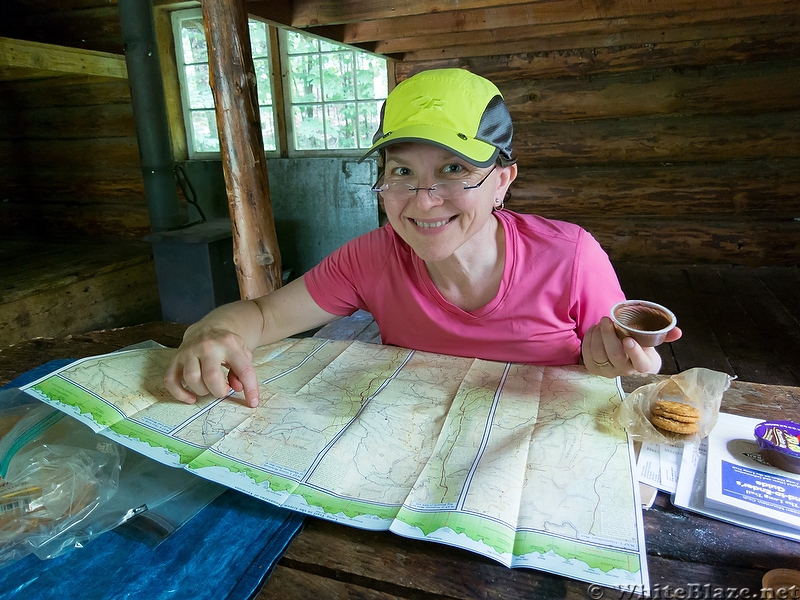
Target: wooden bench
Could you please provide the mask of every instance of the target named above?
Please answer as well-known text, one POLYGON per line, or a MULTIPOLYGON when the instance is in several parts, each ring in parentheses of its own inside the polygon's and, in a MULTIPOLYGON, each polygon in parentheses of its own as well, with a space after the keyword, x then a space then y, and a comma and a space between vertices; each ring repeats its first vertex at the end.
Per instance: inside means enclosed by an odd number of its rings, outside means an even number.
POLYGON ((7 346, 38 337, 59 338, 71 334, 80 334, 102 328, 137 324, 161 319, 161 310, 150 243, 131 240, 92 242, 80 239, 76 241, 43 241, 31 238, 13 239, 4 238, 0 242, 0 270, 3 274, 0 290, 0 351, 7 346))

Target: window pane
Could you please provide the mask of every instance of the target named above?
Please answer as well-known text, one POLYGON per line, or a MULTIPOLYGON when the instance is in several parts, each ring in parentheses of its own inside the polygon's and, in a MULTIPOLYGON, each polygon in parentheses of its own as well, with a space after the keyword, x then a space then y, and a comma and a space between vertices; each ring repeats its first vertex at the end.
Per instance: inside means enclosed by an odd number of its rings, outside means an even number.
POLYGON ((250 20, 248 23, 251 45, 251 50, 253 58, 260 57, 265 57, 269 56, 270 42, 267 28, 265 23, 250 20))
POLYGON ((290 85, 292 102, 296 103, 321 101, 322 97, 320 85, 319 66, 319 55, 302 55, 300 56, 290 57, 290 85))
POLYGON ((184 64, 199 63, 208 62, 207 48, 202 18, 197 18, 193 19, 186 19, 181 21, 181 43, 183 54, 184 64))
POLYGON ((355 93, 353 79, 353 52, 348 51, 322 55, 322 64, 324 96, 324 101, 334 101, 351 100, 355 99, 355 93))
POLYGON ((273 112, 270 106, 261 106, 259 107, 261 122, 261 126, 264 148, 267 151, 273 151, 277 149, 276 137, 275 132, 273 112))
POLYGON ((215 112, 206 110, 204 111, 193 111, 191 115, 192 121, 195 151, 200 152, 220 152, 220 147, 215 112))
POLYGON ((209 68, 207 64, 199 64, 197 65, 191 65, 186 67, 186 77, 189 106, 191 109, 204 108, 214 108, 214 103, 213 96, 209 81, 209 68))
POLYGON ((372 55, 364 54, 357 54, 356 59, 357 99, 382 99, 387 97, 388 93, 388 79, 386 71, 386 60, 372 55))
POLYGON ((372 144, 372 137, 379 127, 379 120, 380 108, 383 102, 384 101, 363 102, 358 102, 359 142, 359 148, 369 148, 372 144))
POLYGON ((341 45, 328 42, 324 40, 320 40, 320 52, 335 52, 343 50, 345 47, 341 45))
POLYGON ((291 31, 286 31, 286 35, 288 51, 289 54, 297 54, 318 51, 318 44, 317 39, 312 37, 303 35, 299 33, 291 31))
POLYGON ((295 149, 304 150, 324 149, 324 131, 323 124, 322 105, 307 105, 305 106, 294 106, 292 109, 294 132, 294 137, 295 149))
POLYGON ((270 78, 270 62, 268 58, 254 59, 254 64, 257 84, 258 102, 261 105, 272 105, 272 100, 270 78))
MULTIPOLYGON (((201 9, 176 10, 171 16, 175 35, 176 60, 181 68, 181 96, 184 114, 186 120, 187 140, 191 144, 190 157, 194 152, 205 153, 219 153, 220 147, 215 115, 213 94, 210 85, 207 45, 201 9)), ((262 115, 262 133, 265 149, 274 153, 278 148, 273 101, 271 70, 273 65, 270 58, 271 46, 270 27, 267 23, 248 19, 248 28, 255 71, 259 109, 262 115)), ((310 75, 302 82, 309 80, 318 91, 322 89, 319 80, 319 64, 311 62, 310 68, 316 64, 317 72, 315 78, 310 75)), ((302 36, 297 38, 302 49, 319 50, 316 41, 306 42, 302 36)))
POLYGON ((349 103, 335 104, 326 104, 326 118, 327 148, 332 149, 353 149, 357 148, 356 133, 356 106, 354 102, 349 103))

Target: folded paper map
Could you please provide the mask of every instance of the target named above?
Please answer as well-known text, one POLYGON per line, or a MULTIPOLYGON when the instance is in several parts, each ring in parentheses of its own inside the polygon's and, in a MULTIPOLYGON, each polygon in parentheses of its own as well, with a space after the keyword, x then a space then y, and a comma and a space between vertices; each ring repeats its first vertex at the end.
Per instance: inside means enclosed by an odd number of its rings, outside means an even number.
POLYGON ((171 399, 162 378, 176 350, 164 348, 139 350, 100 356, 77 362, 25 387, 26 391, 136 451, 280 506, 348 525, 444 543, 472 550, 511 566, 530 567, 604 585, 640 591, 649 588, 641 512, 631 444, 612 416, 622 399, 616 381, 588 375, 582 366, 545 367, 460 358, 366 343, 305 338, 284 340, 255 350, 254 363, 260 383, 261 404, 251 409, 233 394, 225 399, 205 398, 190 406, 171 399))

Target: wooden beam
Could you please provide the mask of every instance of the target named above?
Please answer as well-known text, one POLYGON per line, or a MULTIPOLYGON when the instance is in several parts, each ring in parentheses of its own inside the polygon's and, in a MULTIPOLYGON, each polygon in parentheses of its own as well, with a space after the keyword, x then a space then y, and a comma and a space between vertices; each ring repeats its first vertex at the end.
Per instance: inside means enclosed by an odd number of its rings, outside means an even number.
MULTIPOLYGON (((513 6, 527 6, 534 14, 549 14, 563 22, 626 17, 637 15, 653 15, 667 20, 673 15, 681 13, 694 13, 705 10, 731 10, 748 6, 756 7, 765 5, 763 0, 620 0, 613 2, 582 2, 578 0, 540 0, 532 2, 528 0, 439 0, 435 3, 428 0, 396 0, 392 2, 365 2, 361 0, 293 0, 292 5, 292 27, 301 28, 322 25, 330 25, 417 15, 434 16, 455 10, 460 14, 465 11, 479 9, 495 9, 508 10, 513 6)), ((777 7, 787 7, 791 2, 784 2, 773 5, 777 7)), ((268 3, 273 0, 261 0, 268 3)), ((252 1, 249 6, 257 3, 252 1)))
POLYGON ((188 146, 181 98, 179 77, 170 12, 163 9, 153 9, 153 16, 161 70, 168 121, 174 161, 179 162, 188 159, 188 146))
POLYGON ((496 36, 512 41, 516 37, 508 28, 530 28, 527 38, 557 35, 573 35, 614 31, 672 28, 679 26, 694 26, 704 23, 725 23, 732 20, 768 17, 785 22, 784 17, 800 15, 800 6, 770 0, 754 5, 746 5, 688 12, 668 12, 660 15, 646 14, 628 14, 622 11, 600 18, 586 18, 581 0, 556 0, 546 4, 529 4, 447 12, 359 21, 340 25, 309 26, 304 30, 326 37, 332 36, 344 43, 383 42, 417 37, 416 48, 447 46, 439 39, 454 34, 494 32, 496 36))
POLYGON ((567 50, 534 52, 525 49, 525 44, 521 42, 493 48, 497 55, 464 56, 459 46, 459 56, 448 56, 445 51, 425 62, 415 62, 411 59, 422 53, 410 53, 404 62, 395 63, 396 76, 399 82, 424 69, 441 68, 465 68, 481 74, 497 84, 504 91, 503 81, 511 79, 520 81, 572 77, 585 77, 618 73, 660 69, 674 69, 678 64, 687 70, 722 65, 751 64, 800 58, 800 40, 795 32, 779 35, 751 36, 667 43, 645 44, 617 47, 576 48, 567 50), (515 46, 513 52, 507 46, 515 46), (501 53, 509 49, 508 55, 501 53))
POLYGON ((103 52, 72 48, 36 42, 0 37, 0 80, 14 80, 71 75, 83 75, 127 79, 127 70, 124 56, 103 52))
MULTIPOLYGON (((523 45, 530 52, 554 51, 581 48, 589 48, 663 43, 774 34, 779 35, 800 31, 800 4, 797 14, 766 17, 755 20, 751 17, 719 22, 698 19, 691 23, 676 23, 668 27, 660 26, 647 17, 536 25, 454 32, 444 29, 437 35, 387 38, 373 43, 373 52, 385 54, 409 53, 420 57, 425 53, 438 56, 443 52, 451 54, 496 55, 505 48, 523 45)), ((347 42, 359 46, 365 42, 347 42)))
POLYGON ((291 0, 270 0, 266 2, 256 1, 249 0, 247 4, 247 12, 251 15, 278 25, 291 26, 293 13, 291 0))
POLYGON ((242 299, 252 299, 270 293, 281 286, 281 262, 270 199, 267 173, 258 108, 255 71, 250 46, 247 14, 244 0, 203 0, 202 7, 208 47, 211 85, 214 97, 225 179, 233 229, 234 259, 242 299))

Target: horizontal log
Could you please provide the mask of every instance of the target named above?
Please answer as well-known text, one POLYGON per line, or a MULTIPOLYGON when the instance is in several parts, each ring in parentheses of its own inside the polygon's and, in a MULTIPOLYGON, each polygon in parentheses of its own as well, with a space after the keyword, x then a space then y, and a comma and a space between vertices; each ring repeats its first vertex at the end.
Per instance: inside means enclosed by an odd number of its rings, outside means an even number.
POLYGON ((516 106, 510 106, 515 124, 514 137, 514 150, 522 165, 549 166, 569 166, 600 165, 606 163, 632 163, 709 162, 738 161, 761 159, 790 159, 800 156, 800 111, 777 112, 751 116, 723 115, 640 117, 586 121, 539 121, 521 116, 516 106))
POLYGON ((43 292, 0 305, 0 337, 6 345, 37 337, 59 336, 82 333, 103 327, 131 325, 161 318, 154 264, 150 258, 122 263, 116 269, 63 286, 51 288, 43 292))
MULTIPOLYGON (((663 35, 704 25, 709 26, 713 24, 716 30, 713 36, 706 34, 696 40, 712 37, 731 37, 744 20, 750 23, 746 33, 752 35, 768 26, 771 32, 786 31, 787 21, 798 14, 798 8, 782 2, 765 2, 749 5, 734 5, 708 10, 699 9, 691 12, 671 12, 668 16, 629 14, 621 16, 592 19, 565 18, 565 13, 576 16, 585 6, 580 0, 561 0, 560 2, 532 3, 450 11, 358 21, 339 26, 314 26, 304 29, 310 33, 333 38, 348 44, 378 43, 376 50, 380 52, 406 52, 408 48, 394 45, 407 40, 417 49, 455 45, 463 35, 463 43, 471 45, 481 42, 483 35, 490 36, 482 41, 497 43, 513 39, 515 34, 532 40, 556 36, 575 38, 582 35, 603 33, 610 38, 613 34, 646 30, 661 31, 663 35)), ((264 3, 251 3, 253 9, 264 3)))
POLYGON ((572 43, 559 44, 569 49, 533 51, 528 43, 515 43, 502 47, 496 44, 491 47, 474 47, 470 52, 454 49, 455 56, 442 52, 429 55, 406 53, 401 61, 394 64, 397 79, 401 81, 422 70, 437 68, 464 68, 483 75, 496 83, 511 79, 536 79, 566 77, 586 77, 595 75, 675 67, 696 68, 725 64, 756 63, 800 57, 800 42, 796 33, 778 33, 774 35, 707 39, 681 42, 637 44, 629 46, 595 47, 577 47, 572 43))
POLYGON ((800 254, 800 227, 797 221, 690 221, 683 219, 620 219, 581 218, 572 220, 592 233, 613 261, 632 261, 659 264, 691 264, 695 263, 755 266, 764 265, 795 265, 800 254))
POLYGON ((539 11, 563 22, 618 18, 637 15, 651 15, 663 25, 668 25, 672 16, 684 12, 693 14, 697 11, 750 6, 764 4, 758 0, 708 0, 631 0, 609 3, 577 3, 571 0, 555 0, 548 2, 531 2, 527 0, 504 0, 500 2, 488 2, 484 0, 439 0, 433 8, 428 0, 400 0, 388 4, 376 2, 366 3, 361 0, 293 0, 292 5, 292 22, 285 24, 300 28, 315 25, 346 23, 413 15, 425 15, 456 10, 482 9, 499 5, 508 6, 532 4, 534 14, 539 11))
POLYGON ((511 82, 496 81, 512 113, 522 118, 540 120, 588 120, 600 118, 624 118, 634 116, 664 114, 750 114, 800 108, 800 61, 788 61, 769 64, 722 66, 699 70, 664 70, 601 76, 588 79, 566 79, 531 81, 515 79, 511 82))
POLYGON ((523 19, 510 26, 461 32, 444 29, 439 34, 423 36, 412 32, 411 37, 392 37, 382 41, 358 45, 383 54, 404 54, 404 60, 421 60, 446 56, 475 56, 527 52, 547 52, 587 48, 601 48, 675 43, 713 39, 746 38, 754 35, 769 36, 796 32, 800 24, 797 13, 765 16, 763 7, 753 11, 759 13, 756 21, 753 16, 734 19, 729 15, 720 20, 706 21, 706 15, 683 15, 679 22, 672 22, 668 28, 658 26, 658 20, 648 16, 636 16, 617 19, 601 19, 592 21, 544 24, 525 24, 523 19))
POLYGON ((67 231, 73 236, 106 237, 113 237, 129 239, 140 239, 151 232, 147 207, 143 204, 139 206, 98 204, 79 211, 75 206, 60 204, 46 204, 33 211, 29 207, 9 206, 6 202, 0 209, 0 231, 4 235, 26 235, 36 239, 46 238, 50 236, 63 237, 67 231))
POLYGON ((326 576, 309 573, 279 564, 269 578, 268 582, 256 596, 254 600, 307 600, 311 598, 357 598, 361 600, 401 600, 402 597, 373 589, 349 581, 343 582, 326 576))
POLYGON ((71 179, 83 177, 82 172, 90 172, 107 169, 113 171, 107 175, 108 179, 120 176, 124 180, 141 180, 140 159, 137 137, 96 137, 80 139, 32 139, 0 140, 0 157, 3 157, 0 166, 0 171, 5 179, 21 177, 30 184, 32 169, 44 169, 43 177, 48 177, 47 170, 58 169, 71 169, 71 179))
POLYGON ((48 107, 91 106, 113 104, 131 104, 130 88, 127 81, 111 80, 99 80, 95 77, 78 76, 70 77, 51 78, 46 80, 22 81, 0 83, 0 109, 26 109, 30 110, 48 107))
POLYGON ((127 70, 124 56, 90 50, 71 48, 38 42, 0 37, 0 79, 9 80, 56 76, 67 74, 88 75, 127 79, 127 70))
POLYGON ((99 137, 129 137, 136 134, 132 104, 107 104, 90 106, 39 108, 35 110, 8 110, 0 111, 0 139, 81 139, 99 137))
POLYGON ((79 171, 68 166, 64 167, 42 168, 25 176, 24 171, 17 165, 0 167, 0 178, 3 182, 3 190, 6 204, 23 203, 34 205, 39 202, 62 203, 92 203, 100 199, 106 202, 116 202, 134 207, 140 202, 144 205, 144 185, 141 174, 141 169, 131 168, 86 169, 79 171))
POLYGON ((800 194, 800 164, 795 160, 783 161, 761 161, 708 164, 610 165, 587 168, 536 168, 521 162, 518 176, 511 188, 511 200, 505 205, 516 210, 568 220, 579 218, 620 218, 635 217, 657 221, 668 218, 697 220, 720 219, 747 221, 754 219, 793 219, 797 216, 797 198, 800 194))
POLYGON ((116 5, 110 6, 106 3, 101 7, 76 11, 52 9, 46 13, 32 14, 26 11, 15 16, 4 17, 0 22, 0 36, 36 41, 74 48, 91 50, 123 55, 124 51, 118 9, 116 5))
MULTIPOLYGON (((54 11, 54 7, 51 0, 20 0, 8 2, 4 9, 8 16, 21 16, 50 13, 54 11)), ((93 9, 107 7, 111 4, 116 4, 116 0, 60 0, 58 4, 59 11, 93 9)))
POLYGON ((51 241, 45 244, 35 240, 18 238, 4 238, 0 245, 0 262, 5 276, 0 283, 0 304, 6 304, 56 288, 68 286, 89 278, 108 274, 128 266, 140 264, 152 260, 152 245, 144 241, 133 240, 120 243, 115 241, 87 240, 82 243, 66 241, 51 241))

